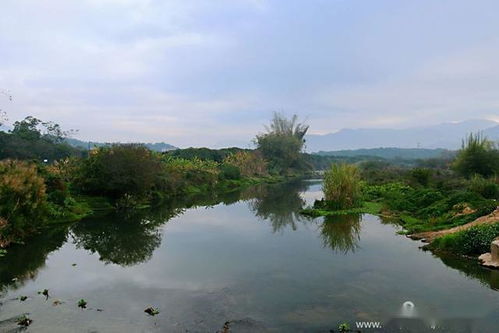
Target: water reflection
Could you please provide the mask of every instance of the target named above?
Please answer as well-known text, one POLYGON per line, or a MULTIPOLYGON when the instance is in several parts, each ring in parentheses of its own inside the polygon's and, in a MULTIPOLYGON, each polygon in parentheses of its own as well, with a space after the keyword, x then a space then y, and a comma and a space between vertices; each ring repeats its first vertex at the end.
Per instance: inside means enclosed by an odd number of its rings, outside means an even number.
POLYGON ((274 233, 282 230, 289 225, 292 230, 296 230, 298 222, 304 222, 310 219, 300 214, 300 210, 304 207, 305 201, 300 194, 306 190, 308 186, 307 182, 299 181, 282 184, 278 184, 270 186, 259 186, 253 189, 255 198, 249 201, 249 206, 256 216, 262 219, 270 221, 274 233))
POLYGON ((99 254, 101 260, 107 264, 111 263, 123 266, 132 266, 148 260, 151 258, 154 251, 161 243, 161 234, 159 229, 161 225, 183 211, 180 209, 175 209, 165 206, 150 210, 142 210, 110 215, 104 218, 90 219, 74 224, 71 229, 72 235, 77 248, 82 248, 99 254))
POLYGON ((441 255, 440 258, 444 264, 459 271, 463 273, 467 276, 478 280, 484 285, 493 289, 499 291, 499 270, 485 268, 478 264, 478 262, 474 260, 464 259, 455 256, 449 255, 441 255))
POLYGON ((361 226, 361 214, 351 214, 345 215, 329 216, 325 217, 320 229, 320 233, 324 247, 330 247, 333 251, 346 254, 350 252, 354 252, 359 246, 361 226))
POLYGON ((0 258, 0 289, 2 290, 8 286, 15 289, 22 286, 26 280, 34 279, 37 275, 39 270, 44 267, 48 254, 60 248, 67 240, 67 227, 63 226, 58 228, 46 229, 40 234, 29 239, 29 246, 21 245, 15 245, 9 248, 6 256, 0 258))

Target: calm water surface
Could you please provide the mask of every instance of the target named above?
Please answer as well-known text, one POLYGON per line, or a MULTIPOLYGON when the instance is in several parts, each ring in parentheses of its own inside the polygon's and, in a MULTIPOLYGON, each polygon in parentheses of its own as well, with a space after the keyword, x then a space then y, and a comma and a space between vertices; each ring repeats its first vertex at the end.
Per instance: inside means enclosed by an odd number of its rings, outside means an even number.
POLYGON ((0 332, 16 331, 15 317, 28 312, 33 321, 29 332, 221 332, 225 321, 231 321, 232 332, 328 332, 342 322, 379 321, 388 328, 391 319, 403 317, 422 318, 429 324, 439 325, 450 319, 464 332, 499 332, 499 272, 481 268, 474 262, 434 256, 419 249, 420 244, 396 233, 400 228, 371 215, 308 219, 297 214, 300 209, 322 195, 319 182, 303 181, 287 184, 256 187, 218 197, 198 198, 170 204, 152 211, 90 219, 37 237, 26 247, 14 247, 0 262, 0 280, 2 287, 0 314, 0 332), (160 314, 151 318, 142 311, 149 306, 158 307, 160 314), (409 300, 416 305, 410 313, 404 312, 401 305, 409 300), (83 298, 89 303, 86 310, 79 309, 76 302, 83 298), (50 299, 36 293, 49 288, 50 299), (22 295, 29 297, 24 303, 16 298, 22 295), (468 328, 479 325, 475 331, 468 328))

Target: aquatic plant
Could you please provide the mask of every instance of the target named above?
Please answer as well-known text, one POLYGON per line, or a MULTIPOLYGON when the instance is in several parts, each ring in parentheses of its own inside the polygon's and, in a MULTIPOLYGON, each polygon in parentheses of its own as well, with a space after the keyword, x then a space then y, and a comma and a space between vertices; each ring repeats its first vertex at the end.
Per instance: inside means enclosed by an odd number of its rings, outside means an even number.
POLYGON ((79 308, 86 309, 87 305, 87 303, 84 299, 80 299, 77 304, 79 308))
POLYGON ((46 297, 46 301, 49 297, 49 290, 47 289, 45 289, 41 291, 38 291, 38 294, 40 294, 46 297))
POLYGON ((361 188, 361 181, 359 171, 355 165, 343 164, 333 164, 330 169, 325 172, 324 177, 323 190, 326 203, 329 209, 347 209, 360 205, 362 195, 361 188))
POLYGON ((27 327, 31 325, 33 321, 34 320, 30 319, 27 315, 22 315, 22 316, 16 319, 17 325, 24 327, 27 327))
POLYGON ((151 316, 154 316, 160 313, 158 309, 157 308, 149 307, 145 309, 144 312, 151 316))

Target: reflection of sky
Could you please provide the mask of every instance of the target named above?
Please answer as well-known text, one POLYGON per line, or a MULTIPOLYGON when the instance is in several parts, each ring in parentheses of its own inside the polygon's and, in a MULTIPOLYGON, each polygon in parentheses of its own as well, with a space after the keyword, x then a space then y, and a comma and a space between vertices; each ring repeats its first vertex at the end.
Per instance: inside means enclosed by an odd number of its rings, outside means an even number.
MULTIPOLYGON (((396 314, 403 301, 412 300, 422 315, 449 316, 481 316, 494 307, 499 308, 499 294, 445 266, 441 261, 418 249, 419 243, 395 234, 395 228, 379 223, 376 217, 366 216, 361 223, 360 248, 354 253, 343 255, 323 247, 319 235, 320 219, 298 225, 296 232, 287 227, 282 233, 273 233, 271 225, 266 221, 255 218, 244 201, 229 206, 217 205, 210 209, 198 208, 190 210, 164 224, 162 243, 148 262, 125 268, 113 264, 105 265, 98 260, 98 254, 91 254, 68 243, 48 257, 47 264, 34 279, 20 289, 10 293, 7 298, 23 294, 32 295, 42 288, 49 288, 53 297, 68 300, 68 305, 47 309, 42 301, 34 300, 23 305, 17 301, 4 304, 0 320, 27 308, 35 316, 37 325, 47 324, 49 317, 56 323, 100 326, 107 325, 102 317, 81 316, 73 304, 81 297, 90 300, 93 307, 106 307, 105 316, 115 316, 118 323, 133 321, 138 325, 143 319, 142 310, 152 299, 159 308, 168 309, 171 317, 176 313, 173 307, 186 308, 183 318, 170 318, 166 313, 162 320, 188 320, 196 298, 192 293, 216 293, 200 297, 211 305, 232 301, 230 309, 243 317, 250 315, 276 325, 319 325, 359 316, 380 320, 396 314)), ((314 197, 318 185, 313 185, 305 197, 314 197)))

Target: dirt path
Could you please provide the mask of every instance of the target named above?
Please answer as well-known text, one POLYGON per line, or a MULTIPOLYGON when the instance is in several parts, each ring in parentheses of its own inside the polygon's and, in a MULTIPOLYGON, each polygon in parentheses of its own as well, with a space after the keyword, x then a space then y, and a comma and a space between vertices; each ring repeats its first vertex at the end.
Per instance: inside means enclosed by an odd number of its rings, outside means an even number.
POLYGON ((430 243, 436 238, 449 234, 465 230, 477 225, 499 223, 499 206, 497 209, 488 215, 483 216, 478 218, 472 222, 459 226, 448 229, 437 231, 431 231, 418 233, 409 235, 410 238, 430 243))

